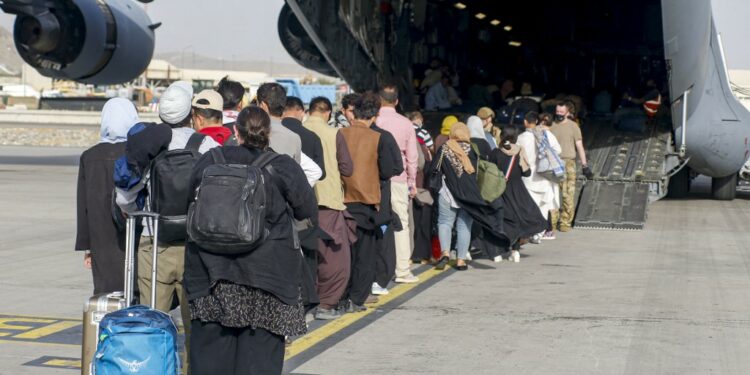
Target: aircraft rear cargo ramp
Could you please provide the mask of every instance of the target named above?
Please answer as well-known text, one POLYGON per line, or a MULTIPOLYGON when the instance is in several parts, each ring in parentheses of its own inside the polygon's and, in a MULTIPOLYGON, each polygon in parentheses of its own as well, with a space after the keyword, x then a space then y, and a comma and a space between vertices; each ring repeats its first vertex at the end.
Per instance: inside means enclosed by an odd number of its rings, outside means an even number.
POLYGON ((634 133, 615 130, 610 117, 595 117, 588 120, 584 129, 584 139, 590 166, 595 177, 592 181, 579 180, 579 191, 577 211, 574 224, 576 228, 619 230, 640 230, 644 228, 647 217, 649 203, 662 197, 665 191, 665 162, 671 139, 670 133, 665 127, 655 126, 647 127, 645 133, 634 133))

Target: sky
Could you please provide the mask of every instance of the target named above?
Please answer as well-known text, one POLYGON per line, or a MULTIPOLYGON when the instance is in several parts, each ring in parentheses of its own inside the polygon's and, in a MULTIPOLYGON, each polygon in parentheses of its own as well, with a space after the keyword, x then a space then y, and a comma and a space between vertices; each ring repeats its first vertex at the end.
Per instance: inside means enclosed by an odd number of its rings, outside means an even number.
MULTIPOLYGON (((187 55, 193 53, 229 60, 234 59, 266 61, 273 59, 274 62, 294 63, 278 39, 277 22, 284 0, 155 0, 146 7, 149 16, 153 22, 162 22, 162 26, 156 30, 156 53, 173 52, 183 52, 187 55)), ((0 25, 12 31, 13 17, 0 12, 0 25)))
MULTIPOLYGON (((278 15, 285 0, 154 0, 147 8, 152 21, 164 23, 157 31, 156 46, 156 53, 175 52, 195 53, 229 60, 234 59, 285 62, 293 62, 279 41, 277 29, 278 15)), ((727 59, 727 64, 730 69, 750 69, 750 48, 746 48, 746 41, 750 35, 750 0, 712 0, 716 24, 723 37, 727 59)), ((0 24, 10 30, 12 26, 13 17, 0 12, 0 24)))

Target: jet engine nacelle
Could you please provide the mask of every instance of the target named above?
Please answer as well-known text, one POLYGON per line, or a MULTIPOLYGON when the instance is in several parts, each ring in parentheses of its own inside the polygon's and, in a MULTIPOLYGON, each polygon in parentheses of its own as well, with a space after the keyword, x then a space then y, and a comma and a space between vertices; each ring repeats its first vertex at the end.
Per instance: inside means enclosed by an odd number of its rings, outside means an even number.
POLYGON ((133 0, 61 0, 55 1, 27 1, 25 6, 11 7, 4 3, 3 8, 6 12, 17 14, 14 27, 14 42, 22 59, 45 76, 93 84, 115 84, 131 81, 145 71, 152 58, 154 49, 154 30, 159 25, 153 25, 142 7, 133 0))

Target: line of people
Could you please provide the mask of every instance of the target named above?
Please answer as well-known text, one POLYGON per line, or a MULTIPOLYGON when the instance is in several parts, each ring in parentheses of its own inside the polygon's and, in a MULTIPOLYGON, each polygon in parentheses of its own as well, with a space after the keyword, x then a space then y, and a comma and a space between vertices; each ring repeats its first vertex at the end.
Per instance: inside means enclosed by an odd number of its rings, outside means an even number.
MULTIPOLYGON (((160 124, 141 124, 133 105, 125 99, 111 99, 102 110, 101 142, 82 154, 78 182, 78 226, 76 250, 86 250, 85 265, 93 270, 95 294, 121 289, 124 240, 122 217, 142 209, 160 213, 157 309, 167 311, 179 304, 185 328, 187 363, 191 374, 230 373, 281 373, 286 338, 306 333, 305 314, 313 309, 315 319, 329 320, 368 309, 366 305, 389 293, 389 283, 418 283, 411 264, 432 264, 439 269, 447 267, 455 250, 455 270, 467 270, 469 259, 484 256, 499 262, 508 250, 512 261, 520 260, 519 248, 528 240, 552 239, 557 210, 561 207, 560 231, 571 228, 576 153, 586 165, 579 127, 569 119, 570 103, 560 103, 554 118, 550 115, 526 114, 526 132, 518 135, 514 127, 494 128, 494 111, 484 107, 462 124, 455 116, 446 117, 435 140, 423 127, 424 118, 417 112, 403 116, 396 111, 399 95, 396 85, 386 85, 377 92, 348 95, 342 99, 341 118, 332 119, 333 105, 326 97, 313 98, 308 108, 276 82, 260 85, 253 105, 242 108, 244 88, 238 83, 224 78, 215 89, 194 94, 191 84, 176 81, 162 95, 159 107, 160 124), (266 179, 265 236, 262 244, 237 255, 218 254, 198 245, 187 236, 187 214, 209 166, 216 164, 252 165, 270 153, 279 155, 261 166, 266 179), (433 256, 433 243, 439 243, 440 256, 433 256), (555 175, 561 176, 562 203, 555 175), (540 169, 539 160, 554 164, 540 169)), ((138 251, 138 270, 151 269, 150 226, 145 224, 138 251)), ((138 272, 138 286, 142 302, 150 295, 150 272, 138 272)))

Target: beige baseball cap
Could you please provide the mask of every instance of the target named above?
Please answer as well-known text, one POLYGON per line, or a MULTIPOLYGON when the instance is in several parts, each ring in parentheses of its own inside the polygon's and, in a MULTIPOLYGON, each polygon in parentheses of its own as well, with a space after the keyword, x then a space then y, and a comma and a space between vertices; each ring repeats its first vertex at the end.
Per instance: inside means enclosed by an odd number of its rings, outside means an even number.
POLYGON ((477 115, 479 118, 483 119, 483 120, 491 117, 494 118, 495 114, 493 110, 488 107, 483 107, 478 110, 477 115))
POLYGON ((192 106, 196 108, 203 109, 208 109, 215 110, 220 112, 223 111, 223 99, 221 95, 217 92, 213 90, 208 89, 202 91, 195 96, 192 101, 192 106))

